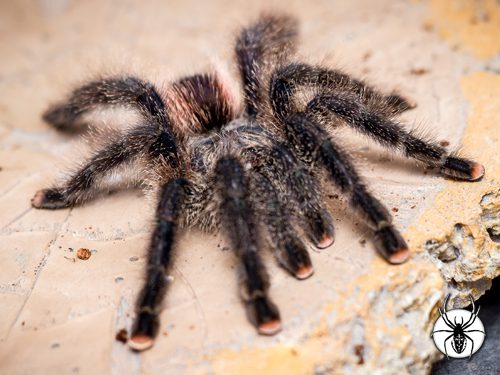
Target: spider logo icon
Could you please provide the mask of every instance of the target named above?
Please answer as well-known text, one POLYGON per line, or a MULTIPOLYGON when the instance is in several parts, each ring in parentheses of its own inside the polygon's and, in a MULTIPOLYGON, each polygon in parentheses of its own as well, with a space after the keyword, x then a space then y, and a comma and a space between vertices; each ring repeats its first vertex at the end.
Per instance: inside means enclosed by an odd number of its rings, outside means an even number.
POLYGON ((480 349, 484 341, 485 335, 484 327, 478 316, 479 308, 475 309, 473 297, 469 295, 472 306, 472 311, 461 309, 457 309, 447 310, 446 308, 450 295, 448 295, 445 300, 442 308, 439 308, 440 316, 435 323, 431 336, 437 348, 448 357, 461 358, 470 357, 480 349))

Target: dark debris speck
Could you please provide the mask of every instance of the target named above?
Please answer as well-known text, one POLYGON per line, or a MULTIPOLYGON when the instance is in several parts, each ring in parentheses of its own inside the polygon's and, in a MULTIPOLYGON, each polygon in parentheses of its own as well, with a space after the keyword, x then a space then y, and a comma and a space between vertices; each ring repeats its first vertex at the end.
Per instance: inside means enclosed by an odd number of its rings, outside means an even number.
POLYGON ((116 334, 115 339, 120 342, 125 343, 127 342, 128 338, 128 333, 126 329, 120 329, 116 334))

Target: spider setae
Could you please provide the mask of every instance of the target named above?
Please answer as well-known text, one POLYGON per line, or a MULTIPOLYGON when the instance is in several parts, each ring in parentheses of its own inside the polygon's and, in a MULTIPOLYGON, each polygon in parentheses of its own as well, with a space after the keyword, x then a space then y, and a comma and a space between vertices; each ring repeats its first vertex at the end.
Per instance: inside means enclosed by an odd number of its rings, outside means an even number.
POLYGON ((383 94, 363 82, 337 70, 296 61, 292 58, 297 35, 297 21, 284 15, 265 15, 239 33, 235 45, 235 55, 243 88, 242 105, 238 101, 239 95, 217 71, 188 76, 171 83, 163 90, 135 77, 120 76, 95 80, 73 91, 67 100, 50 108, 43 117, 50 125, 62 130, 75 128, 87 112, 109 106, 120 106, 136 110, 142 120, 108 140, 77 170, 58 186, 38 191, 32 200, 34 208, 57 209, 81 204, 109 188, 110 177, 129 168, 134 168, 137 181, 157 188, 157 204, 154 229, 149 245, 146 280, 138 300, 135 321, 129 345, 138 351, 151 347, 159 327, 158 315, 168 282, 166 277, 171 267, 175 240, 179 231, 193 226, 211 232, 223 230, 239 261, 239 278, 241 294, 250 319, 260 334, 274 335, 281 327, 279 311, 268 296, 269 279, 260 255, 265 238, 270 244, 280 264, 298 279, 305 279, 313 273, 313 266, 299 230, 318 248, 326 248, 334 242, 334 229, 332 219, 324 204, 319 181, 323 175, 347 196, 352 209, 362 216, 373 232, 375 247, 388 262, 396 264, 406 261, 409 256, 408 246, 391 221, 389 212, 369 191, 358 174, 348 154, 338 144, 333 135, 334 128, 343 124, 351 127, 380 143, 428 166, 439 168, 442 174, 469 181, 479 180, 484 174, 483 165, 448 153, 445 149, 406 130, 393 118, 414 105, 397 94, 383 94))

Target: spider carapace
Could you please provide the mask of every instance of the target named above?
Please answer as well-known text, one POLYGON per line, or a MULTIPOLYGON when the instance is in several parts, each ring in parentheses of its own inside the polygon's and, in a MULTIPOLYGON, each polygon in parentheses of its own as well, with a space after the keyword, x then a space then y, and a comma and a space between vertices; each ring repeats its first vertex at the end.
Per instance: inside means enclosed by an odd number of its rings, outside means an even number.
POLYGON ((365 83, 337 70, 298 61, 293 57, 297 38, 297 21, 289 16, 268 14, 241 30, 235 42, 235 56, 242 84, 242 94, 228 84, 228 78, 216 71, 184 77, 160 90, 154 85, 136 77, 120 76, 96 79, 73 91, 66 100, 51 107, 43 116, 46 121, 59 130, 72 129, 84 120, 88 112, 111 106, 120 106, 136 110, 141 120, 105 141, 100 140, 94 154, 58 186, 38 191, 32 200, 34 208, 57 209, 81 204, 108 189, 110 178, 126 170, 135 170, 131 183, 156 187, 157 203, 153 233, 150 241, 145 283, 137 302, 136 316, 129 344, 133 349, 142 350, 152 346, 159 327, 158 317, 168 281, 176 238, 179 232, 192 226, 211 232, 223 230, 239 262, 238 276, 242 298, 252 322, 260 334, 273 335, 281 329, 280 313, 268 296, 269 279, 261 257, 261 249, 267 240, 282 266, 298 279, 305 279, 314 272, 305 241, 309 241, 318 248, 326 248, 334 242, 333 221, 323 202, 319 181, 322 176, 344 193, 353 210, 362 216, 372 231, 375 247, 388 262, 396 264, 406 261, 409 256, 408 246, 392 222, 390 213, 370 192, 356 170, 348 154, 338 143, 333 131, 335 127, 344 125, 372 138, 379 143, 425 165, 438 168, 442 174, 473 182, 484 175, 483 165, 449 153, 437 144, 408 131, 395 119, 398 114, 415 106, 410 101, 395 93, 383 94, 365 83))

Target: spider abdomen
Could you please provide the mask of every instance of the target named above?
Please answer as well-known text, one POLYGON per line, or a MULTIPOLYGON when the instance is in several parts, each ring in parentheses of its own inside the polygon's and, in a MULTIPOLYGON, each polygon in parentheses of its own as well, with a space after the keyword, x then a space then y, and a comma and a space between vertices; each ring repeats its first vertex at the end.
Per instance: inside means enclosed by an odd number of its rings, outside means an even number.
POLYGON ((206 73, 202 74, 197 74, 182 78, 172 84, 168 90, 166 96, 166 104, 170 114, 172 116, 175 130, 180 136, 190 136, 222 128, 222 126, 232 121, 236 116, 238 110, 235 98, 230 89, 224 85, 222 80, 216 73, 206 73))

